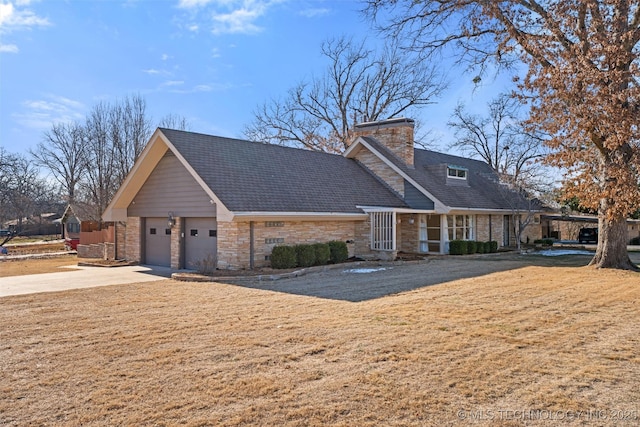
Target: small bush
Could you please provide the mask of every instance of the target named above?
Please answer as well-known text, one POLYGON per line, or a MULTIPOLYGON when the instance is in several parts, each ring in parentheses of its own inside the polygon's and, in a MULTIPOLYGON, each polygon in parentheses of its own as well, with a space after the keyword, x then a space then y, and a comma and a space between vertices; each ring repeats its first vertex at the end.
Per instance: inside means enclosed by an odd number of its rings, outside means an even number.
POLYGON ((498 250, 498 242, 496 241, 490 241, 489 244, 489 253, 496 253, 498 250))
POLYGON ((192 264, 200 274, 207 275, 212 275, 216 270, 217 260, 215 256, 211 254, 207 254, 206 258, 193 262, 192 264))
POLYGON ((297 264, 296 252, 293 246, 282 245, 280 246, 275 246, 272 251, 270 258, 272 268, 277 269, 282 269, 295 268, 297 264))
POLYGON ((326 243, 314 243, 313 246, 315 253, 315 265, 324 265, 328 263, 330 259, 330 246, 326 243))
POLYGON ((309 267, 314 265, 316 261, 316 258, 314 246, 309 244, 299 244, 294 247, 296 253, 297 265, 300 267, 309 267))
POLYGON ((477 242, 473 241, 467 241, 467 254, 475 254, 477 249, 477 242))
POLYGON ((453 240, 449 242, 449 254, 454 255, 460 255, 467 254, 468 246, 468 242, 463 240, 453 240))
POLYGON ((550 239, 547 238, 543 239, 538 239, 534 240, 534 244, 540 244, 544 246, 552 246, 553 244, 553 239, 550 239))
POLYGON ((334 264, 345 262, 349 257, 348 253, 348 249, 346 243, 342 241, 330 241, 328 243, 330 250, 330 262, 334 264))
POLYGON ((476 242, 476 253, 482 254, 485 253, 485 243, 483 242, 476 242))
POLYGON ((640 245, 640 236, 636 237, 635 237, 630 240, 630 245, 640 245))

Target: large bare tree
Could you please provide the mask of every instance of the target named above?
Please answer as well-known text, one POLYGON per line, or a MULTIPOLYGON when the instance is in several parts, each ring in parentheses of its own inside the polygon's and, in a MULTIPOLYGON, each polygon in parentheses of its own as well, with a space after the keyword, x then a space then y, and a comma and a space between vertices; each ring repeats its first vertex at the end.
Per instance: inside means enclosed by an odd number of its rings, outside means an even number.
POLYGON ((50 130, 44 133, 43 141, 39 143, 35 150, 31 150, 30 153, 36 164, 47 169, 64 190, 69 204, 76 200, 76 189, 87 171, 88 161, 84 127, 77 122, 53 124, 50 130))
POLYGON ((468 111, 465 105, 459 104, 455 109, 448 124, 454 131, 455 140, 450 144, 450 148, 455 148, 472 157, 479 158, 485 162, 506 181, 513 183, 517 183, 518 187, 530 188, 541 181, 542 168, 538 161, 544 154, 543 139, 541 135, 527 127, 523 121, 524 117, 521 111, 521 103, 510 94, 499 95, 487 103, 486 114, 475 114, 468 111))
POLYGON ((324 74, 295 85, 282 99, 274 99, 259 106, 254 112, 254 119, 245 129, 245 135, 252 140, 276 144, 299 146, 314 150, 337 153, 343 152, 351 141, 350 131, 355 123, 389 118, 404 115, 411 115, 415 109, 433 103, 445 87, 444 81, 435 67, 426 62, 416 60, 416 56, 401 51, 395 43, 390 42, 380 51, 368 48, 365 42, 357 42, 350 38, 342 37, 325 41, 321 47, 321 53, 329 62, 324 74))
POLYGON ((368 0, 368 12, 372 17, 382 19, 389 35, 406 41, 409 47, 427 53, 444 46, 457 46, 460 57, 481 68, 492 61, 508 65, 518 62, 526 66, 527 73, 519 82, 520 88, 532 104, 531 122, 540 127, 552 137, 545 143, 555 152, 547 158, 551 163, 566 169, 574 191, 584 206, 598 208, 599 236, 597 250, 591 264, 602 268, 637 269, 627 256, 627 216, 638 208, 640 193, 638 186, 640 166, 639 129, 640 96, 638 84, 639 78, 640 6, 638 0, 507 0, 497 1, 475 0, 368 0), (390 22, 383 18, 383 12, 390 12, 390 22))

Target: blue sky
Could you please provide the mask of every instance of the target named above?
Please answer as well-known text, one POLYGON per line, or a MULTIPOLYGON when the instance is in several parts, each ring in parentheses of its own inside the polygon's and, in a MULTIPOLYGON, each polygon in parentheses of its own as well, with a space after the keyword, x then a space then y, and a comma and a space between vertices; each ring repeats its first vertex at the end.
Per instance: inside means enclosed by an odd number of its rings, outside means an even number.
MULTIPOLYGON (((321 42, 331 36, 348 35, 373 38, 378 37, 359 12, 363 3, 349 0, 111 0, 107 1, 45 0, 0 0, 0 146, 11 152, 24 152, 35 147, 54 122, 82 120, 93 106, 102 101, 112 102, 132 94, 140 94, 146 99, 148 112, 156 122, 169 113, 184 116, 194 131, 230 137, 243 137, 242 129, 251 119, 255 107, 271 98, 280 96, 302 79, 322 73, 325 63, 319 52, 321 42)), ((473 93, 472 77, 455 71, 450 77, 451 87, 436 105, 426 108, 418 119, 425 130, 431 129, 443 148, 451 139, 445 123, 458 100, 481 104, 497 90, 488 86, 473 93)), ((450 69, 450 64, 442 64, 443 69, 450 69)))

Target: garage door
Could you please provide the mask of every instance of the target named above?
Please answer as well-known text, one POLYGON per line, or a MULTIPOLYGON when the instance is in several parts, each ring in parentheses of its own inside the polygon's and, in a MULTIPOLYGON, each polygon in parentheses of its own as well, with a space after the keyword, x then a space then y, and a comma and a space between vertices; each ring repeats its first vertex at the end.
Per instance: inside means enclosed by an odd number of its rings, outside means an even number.
POLYGON ((193 269, 197 269, 197 264, 206 260, 208 264, 212 264, 215 269, 217 254, 217 227, 215 218, 186 218, 185 225, 185 262, 186 268, 193 269))
POLYGON ((145 223, 145 262, 146 264, 170 267, 171 265, 170 245, 171 241, 171 230, 168 226, 166 217, 164 218, 146 218, 145 223))

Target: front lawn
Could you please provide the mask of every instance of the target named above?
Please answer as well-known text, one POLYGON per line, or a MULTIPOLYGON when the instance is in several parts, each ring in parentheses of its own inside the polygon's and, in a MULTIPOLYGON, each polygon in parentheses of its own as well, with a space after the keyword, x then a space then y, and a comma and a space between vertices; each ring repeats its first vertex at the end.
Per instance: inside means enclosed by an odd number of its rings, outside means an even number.
POLYGON ((315 426, 335 425, 356 426, 457 425, 470 420, 485 425, 556 425, 572 416, 576 425, 637 425, 640 421, 640 336, 640 274, 587 268, 530 266, 416 289, 412 291, 357 303, 220 284, 167 281, 0 298, 0 425, 62 425, 315 426))

